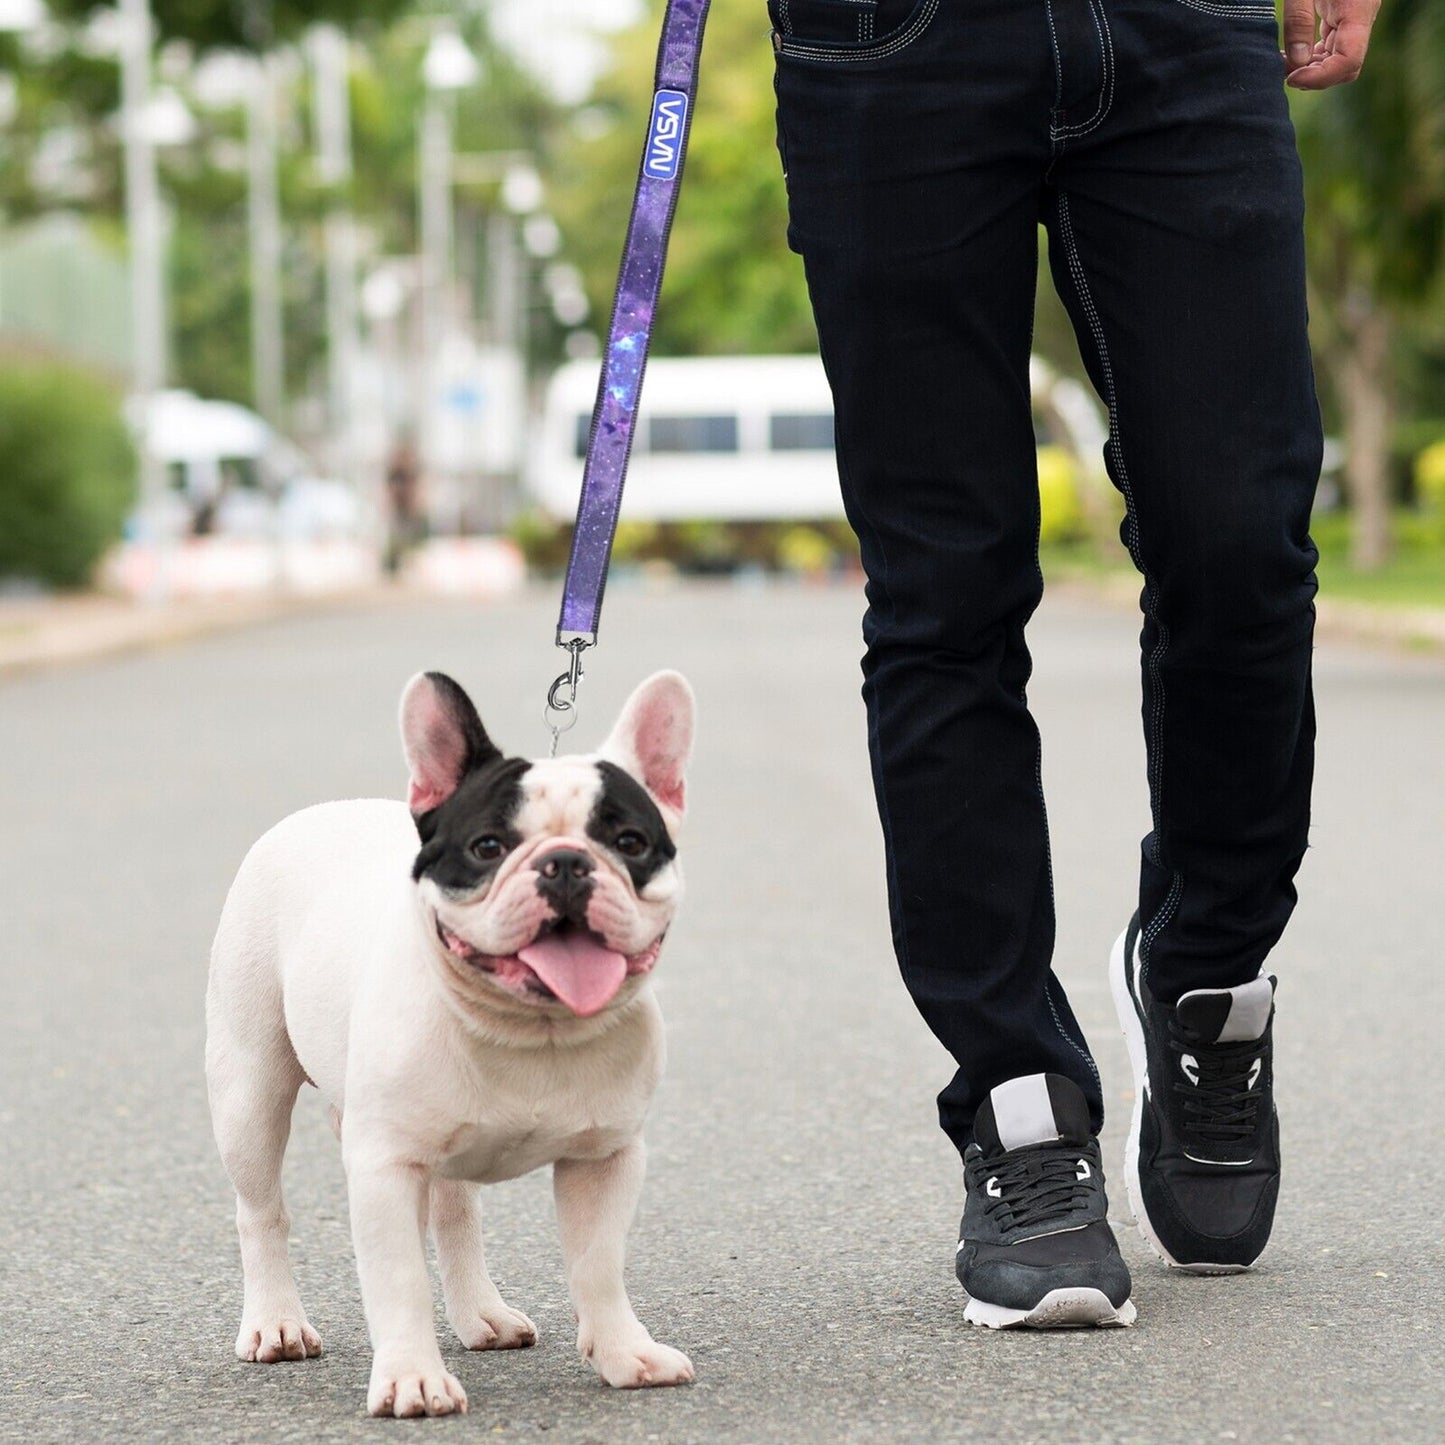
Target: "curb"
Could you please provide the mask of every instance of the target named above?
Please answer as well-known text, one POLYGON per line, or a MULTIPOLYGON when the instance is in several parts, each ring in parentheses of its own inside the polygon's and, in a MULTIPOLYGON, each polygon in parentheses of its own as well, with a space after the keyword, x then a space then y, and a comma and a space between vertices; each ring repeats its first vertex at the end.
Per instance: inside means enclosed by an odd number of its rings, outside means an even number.
MULTIPOLYGON (((99 595, 0 602, 0 679, 182 642, 213 634, 289 618, 364 607, 398 605, 426 600, 425 595, 408 589, 370 588, 323 594, 271 594, 186 602, 140 603, 99 595)), ((1329 638, 1414 652, 1445 653, 1445 609, 1401 609, 1325 599, 1317 604, 1317 630, 1329 638)), ((1121 575, 1110 577, 1062 576, 1049 580, 1050 591, 1094 601, 1121 611, 1137 611, 1139 580, 1121 575)))
POLYGON ((136 602, 98 595, 0 602, 0 679, 170 644, 281 619, 390 601, 388 593, 378 588, 323 595, 274 595, 154 603, 136 602))

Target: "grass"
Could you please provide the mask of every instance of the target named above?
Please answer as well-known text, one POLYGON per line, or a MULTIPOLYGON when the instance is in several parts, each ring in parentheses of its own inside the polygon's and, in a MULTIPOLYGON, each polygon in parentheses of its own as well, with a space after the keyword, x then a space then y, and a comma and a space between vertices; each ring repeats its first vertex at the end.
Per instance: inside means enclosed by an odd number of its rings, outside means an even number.
POLYGON ((1322 557, 1319 569, 1322 596, 1389 607, 1445 609, 1445 546, 1426 552, 1408 552, 1397 555, 1380 571, 1363 573, 1351 568, 1344 557, 1322 557))
MULTIPOLYGON (((1317 518, 1311 530, 1321 553, 1318 569, 1321 597, 1333 601, 1356 602, 1384 608, 1445 610, 1445 522, 1422 518, 1419 513, 1403 512, 1396 517, 1396 549, 1390 561, 1378 571, 1361 572, 1350 566, 1348 518, 1335 513, 1317 518)), ((1041 548, 1041 563, 1047 578, 1104 581, 1136 577, 1128 558, 1117 550, 1105 555, 1089 543, 1065 543, 1041 548)))
POLYGON ((1348 559, 1349 536, 1347 519, 1336 514, 1318 520, 1313 530, 1321 555, 1318 569, 1322 597, 1393 608, 1445 610, 1445 528, 1440 519, 1423 519, 1419 513, 1401 512, 1395 519, 1395 552, 1385 566, 1377 571, 1361 572, 1351 566, 1348 559))

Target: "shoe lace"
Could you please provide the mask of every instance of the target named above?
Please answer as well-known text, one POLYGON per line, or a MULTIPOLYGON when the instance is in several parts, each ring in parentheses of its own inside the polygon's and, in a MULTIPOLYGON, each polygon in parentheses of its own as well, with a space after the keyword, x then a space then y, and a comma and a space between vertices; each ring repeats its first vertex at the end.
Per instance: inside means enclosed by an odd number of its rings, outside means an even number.
POLYGON ((1083 1156, 1076 1147, 1057 1143, 1020 1149, 998 1157, 998 1163, 986 1162, 984 1213, 997 1220, 1001 1231, 1006 1232, 1068 1214, 1088 1197, 1093 1166, 1082 1180, 1077 1172, 1083 1156))
POLYGON ((1222 1143, 1237 1142, 1252 1136, 1257 1126, 1261 1091, 1251 1085, 1257 1081, 1263 1046, 1261 1040, 1246 1040, 1233 1043, 1207 1045, 1189 1037, 1173 1020, 1170 1024, 1170 1046, 1179 1059, 1179 1073, 1186 1055, 1197 1068, 1197 1082, 1174 1081, 1173 1090, 1182 1100, 1187 1124, 1199 1137, 1222 1143))

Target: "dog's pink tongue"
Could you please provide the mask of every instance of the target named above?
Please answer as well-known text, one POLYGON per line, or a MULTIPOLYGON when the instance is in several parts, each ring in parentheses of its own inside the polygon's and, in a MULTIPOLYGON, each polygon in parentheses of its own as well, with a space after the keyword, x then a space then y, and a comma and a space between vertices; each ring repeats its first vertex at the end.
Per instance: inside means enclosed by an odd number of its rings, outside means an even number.
POLYGON ((627 974, 627 961, 624 955, 608 949, 585 932, 550 933, 519 951, 517 955, 562 1002, 580 1017, 588 1017, 600 1011, 618 992, 627 974))

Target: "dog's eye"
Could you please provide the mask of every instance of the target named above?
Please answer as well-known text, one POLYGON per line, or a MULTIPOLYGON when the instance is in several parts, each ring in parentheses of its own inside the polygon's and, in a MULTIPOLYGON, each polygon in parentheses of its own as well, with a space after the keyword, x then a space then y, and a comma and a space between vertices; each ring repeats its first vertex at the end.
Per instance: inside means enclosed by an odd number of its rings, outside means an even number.
POLYGON ((495 861, 503 856, 507 850, 502 840, 495 835, 485 835, 473 841, 470 847, 470 852, 481 861, 495 861))
POLYGON ((635 858, 640 857, 648 851, 650 845, 646 837, 636 830, 625 830, 617 836, 614 842, 615 849, 626 857, 635 858))

